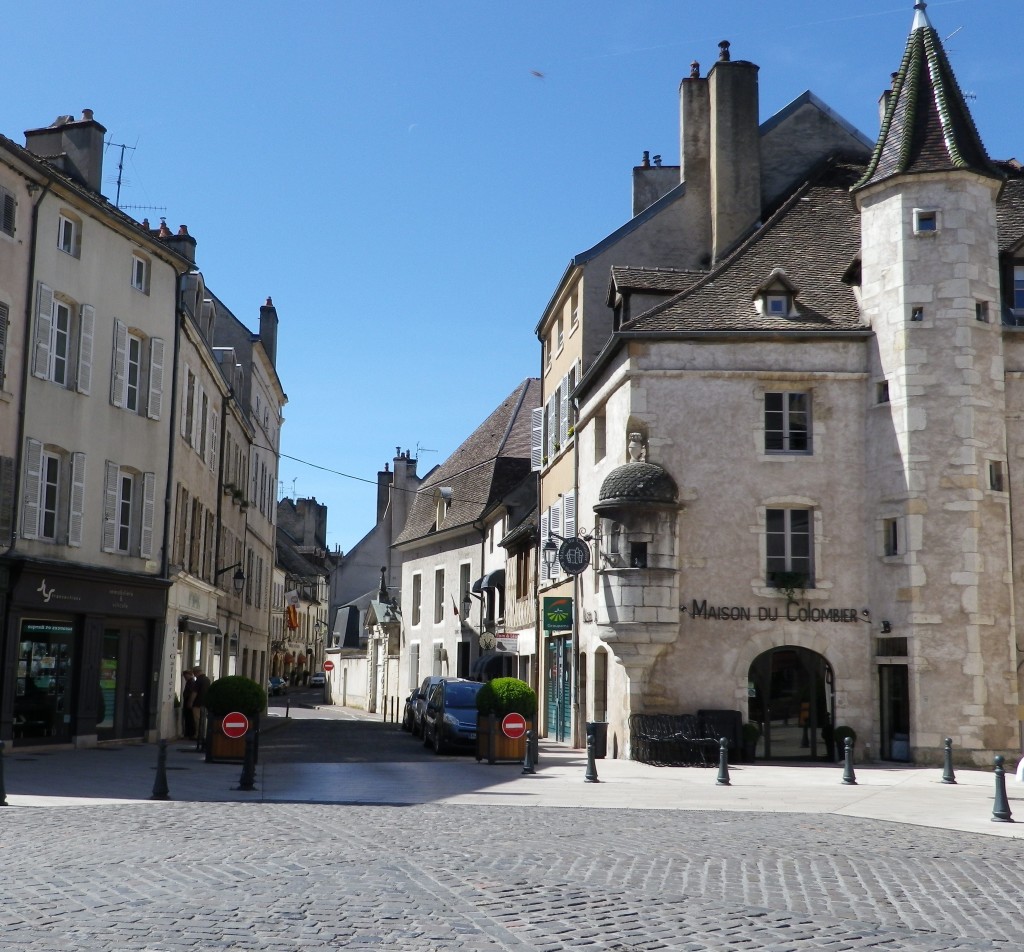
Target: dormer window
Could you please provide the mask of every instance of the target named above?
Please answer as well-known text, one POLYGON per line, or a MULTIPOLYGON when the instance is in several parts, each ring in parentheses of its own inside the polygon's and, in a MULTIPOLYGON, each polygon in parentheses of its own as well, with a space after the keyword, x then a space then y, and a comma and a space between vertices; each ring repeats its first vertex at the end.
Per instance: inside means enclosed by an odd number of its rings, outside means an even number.
POLYGON ((797 311, 795 301, 798 292, 783 270, 777 267, 771 273, 763 284, 755 290, 754 297, 755 305, 759 312, 766 316, 786 318, 796 316, 797 311))
POLYGON ((914 209, 913 216, 913 225, 915 234, 928 234, 936 232, 939 228, 938 213, 935 209, 914 209))

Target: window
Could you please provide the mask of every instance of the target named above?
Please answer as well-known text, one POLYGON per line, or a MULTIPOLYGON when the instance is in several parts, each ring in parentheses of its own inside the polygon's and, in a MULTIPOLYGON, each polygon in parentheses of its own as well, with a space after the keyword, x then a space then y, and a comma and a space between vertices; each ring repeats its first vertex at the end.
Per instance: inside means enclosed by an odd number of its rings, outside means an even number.
POLYGON ((888 381, 880 381, 876 387, 876 404, 885 404, 890 402, 889 387, 888 381))
POLYGON ((71 546, 79 546, 81 542, 85 471, 85 455, 81 453, 68 453, 58 447, 46 446, 40 441, 28 437, 25 447, 25 471, 21 534, 23 538, 66 543, 71 546))
POLYGON ((767 558, 766 571, 768 584, 782 587, 787 583, 799 588, 813 586, 812 533, 812 510, 803 508, 786 509, 766 509, 766 548, 767 558))
POLYGON ((922 209, 915 209, 913 215, 913 225, 915 234, 927 234, 936 232, 938 229, 938 212, 934 210, 922 209))
POLYGON ((594 462, 597 463, 605 457, 606 453, 606 418, 603 412, 594 417, 593 423, 594 443, 594 462))
POLYGON ((158 338, 145 339, 141 334, 130 329, 119 320, 115 320, 111 384, 111 404, 138 413, 145 411, 149 419, 160 419, 162 404, 164 342, 158 338), (144 405, 143 396, 147 371, 148 375, 148 394, 144 405))
POLYGON ((132 287, 146 294, 149 294, 149 286, 150 264, 147 258, 137 254, 133 254, 132 258, 131 273, 131 283, 132 287))
POLYGON ((434 623, 438 624, 442 622, 444 618, 444 601, 445 571, 442 567, 435 570, 434 595, 434 623))
POLYGON ((80 221, 62 213, 59 218, 58 235, 58 249, 76 258, 80 257, 81 245, 81 225, 80 221))
POLYGON ((416 572, 412 577, 412 619, 411 624, 415 627, 421 625, 422 591, 422 575, 416 572))
POLYGON ((989 489, 997 492, 1001 492, 1005 491, 1003 464, 1001 461, 990 460, 988 464, 989 478, 989 489))
POLYGON ((764 396, 765 453, 809 453, 811 448, 810 443, 810 394, 803 392, 768 392, 764 396))
POLYGON ((579 301, 579 294, 578 289, 572 292, 570 299, 570 318, 571 326, 574 327, 579 323, 580 316, 579 301))
POLYGON ((458 599, 459 606, 463 606, 470 593, 471 579, 471 564, 467 562, 460 564, 460 573, 458 599))
POLYGON ((885 556, 895 556, 900 554, 899 524, 897 518, 891 518, 883 521, 883 531, 884 537, 883 550, 885 556))
POLYGON ((911 307, 910 320, 913 322, 922 322, 925 317, 925 311, 924 306, 916 305, 911 307))
POLYGON ((1013 271, 1013 303, 1012 305, 1014 310, 1024 310, 1024 266, 1014 266, 1013 271))
POLYGON ((765 312, 770 315, 784 316, 788 315, 790 309, 788 296, 783 294, 771 293, 765 295, 765 312))
POLYGON ((564 321, 562 316, 560 315, 557 319, 555 327, 556 348, 558 352, 563 348, 564 340, 564 321))
POLYGON ((647 568, 647 542, 630 542, 630 548, 629 563, 631 568, 647 568))
POLYGON ((516 579, 515 598, 522 599, 529 597, 530 593, 531 565, 530 554, 530 550, 522 550, 517 552, 515 557, 516 569, 516 579))
POLYGON ((89 394, 91 387, 92 353, 95 319, 94 308, 89 305, 78 306, 55 294, 53 290, 40 282, 37 286, 37 293, 32 358, 32 375, 66 387, 74 386, 79 393, 89 394))
POLYGON ((126 383, 126 398, 125 405, 127 409, 137 411, 139 406, 139 392, 141 373, 141 362, 142 340, 134 335, 128 335, 126 355, 127 366, 126 383))
POLYGON ((153 530, 154 526, 156 477, 152 472, 140 473, 120 466, 109 459, 105 464, 102 551, 135 555, 144 558, 151 558, 153 553, 153 530))
POLYGON ((15 226, 16 210, 17 204, 13 193, 0 185, 0 232, 12 237, 15 235, 15 226))
POLYGON ((976 320, 980 322, 989 323, 989 303, 986 301, 978 301, 975 304, 976 320))

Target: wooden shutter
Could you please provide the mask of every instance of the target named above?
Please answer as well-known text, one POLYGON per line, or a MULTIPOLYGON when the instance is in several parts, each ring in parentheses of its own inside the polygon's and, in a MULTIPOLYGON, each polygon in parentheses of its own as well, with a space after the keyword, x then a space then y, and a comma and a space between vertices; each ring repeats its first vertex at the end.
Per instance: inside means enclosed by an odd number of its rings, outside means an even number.
POLYGON ((164 341, 159 338, 151 338, 150 344, 149 391, 147 406, 147 415, 149 419, 159 420, 161 415, 164 372, 164 341))
POLYGON ((110 402, 115 406, 123 408, 126 404, 127 370, 127 326, 119 320, 114 320, 114 346, 112 364, 110 402))
POLYGON ((26 438, 25 470, 23 484, 23 507, 20 537, 26 539, 37 539, 38 535, 40 490, 43 443, 31 438, 26 438))
POLYGON ((14 511, 16 476, 16 460, 12 457, 0 457, 0 545, 14 544, 15 515, 14 511))
POLYGON ((108 459, 105 464, 103 517, 102 550, 106 552, 115 552, 116 538, 116 524, 119 466, 108 459))
POLYGON ((7 304, 0 303, 0 389, 2 391, 5 381, 6 339, 9 320, 9 309, 7 304))
POLYGON ((201 416, 202 410, 202 403, 203 389, 197 377, 194 388, 194 399, 192 413, 192 431, 190 435, 190 441, 193 449, 198 451, 198 447, 200 446, 201 434, 200 430, 204 423, 201 416))
POLYGON ((13 193, 4 188, 0 188, 0 195, 2 195, 2 207, 0 207, 0 230, 13 237, 15 233, 16 209, 16 202, 13 193))
POLYGON ((207 447, 208 465, 211 472, 216 472, 219 447, 219 423, 220 425, 219 413, 216 408, 211 405, 210 409, 209 430, 209 435, 207 447))
POLYGON ((188 415, 187 411, 188 403, 188 388, 189 368, 187 364, 183 365, 180 411, 180 433, 182 437, 188 439, 187 424, 188 415))
POLYGON ((53 315, 53 291, 40 281, 37 285, 37 298, 36 321, 32 367, 32 375, 47 380, 50 372, 50 345, 53 315))
POLYGON ((542 583, 548 581, 550 577, 549 567, 546 561, 543 557, 543 546, 547 542, 549 530, 549 515, 547 510, 540 517, 540 562, 539 569, 540 579, 542 583))
POLYGON ((560 396, 559 415, 559 442, 564 447, 568 438, 569 412, 569 376, 567 375, 562 379, 559 391, 560 396))
POLYGON ((82 542, 85 488, 86 457, 84 453, 77 452, 72 454, 71 477, 71 489, 69 507, 68 546, 80 547, 82 542))
POLYGON ((575 491, 570 491, 563 496, 563 504, 564 528, 563 535, 567 538, 573 538, 576 534, 576 508, 575 491))
MULTIPOLYGON (((560 544, 558 537, 562 535, 561 514, 561 507, 562 505, 561 500, 549 509, 549 521, 550 531, 555 539, 556 543, 560 544)), ((550 576, 555 578, 560 572, 560 567, 556 558, 550 568, 550 576)))
POLYGON ((92 305, 83 304, 80 309, 78 366, 76 388, 79 393, 90 396, 91 386, 95 321, 95 309, 92 305))
POLYGON ((543 431, 544 407, 538 407, 531 410, 531 471, 538 471, 542 468, 543 454, 543 431))
POLYGON ((156 478, 155 473, 147 472, 143 474, 143 490, 142 513, 140 545, 140 557, 147 559, 151 558, 153 553, 153 544, 155 509, 155 498, 156 478))

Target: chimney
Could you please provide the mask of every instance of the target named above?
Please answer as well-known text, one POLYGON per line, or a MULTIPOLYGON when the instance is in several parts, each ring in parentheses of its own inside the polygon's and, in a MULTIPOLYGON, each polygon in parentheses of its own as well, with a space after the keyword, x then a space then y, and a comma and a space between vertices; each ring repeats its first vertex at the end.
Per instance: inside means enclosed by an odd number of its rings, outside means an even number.
POLYGON ((259 336, 272 365, 276 367, 276 353, 278 322, 278 315, 271 299, 268 295, 265 305, 260 307, 259 336))
POLYGON ((697 258, 708 260, 696 262, 704 265, 710 259, 711 245, 710 154, 710 104, 709 79, 700 77, 700 63, 693 61, 689 76, 680 81, 680 180, 685 183, 689 225, 696 245, 706 251, 697 258))
POLYGON ((732 61, 728 41, 721 41, 719 59, 708 75, 710 123, 710 187, 713 260, 718 261, 761 217, 758 67, 748 61, 732 61))
POLYGON ((79 120, 70 115, 59 116, 49 127, 25 131, 26 148, 31 154, 48 161, 76 181, 98 194, 101 190, 104 135, 107 130, 94 119, 92 109, 84 109, 79 120))
POLYGON ((380 523, 386 514, 390 495, 390 490, 393 480, 393 475, 390 470, 389 464, 385 462, 383 470, 378 472, 377 489, 377 501, 376 522, 380 523))
POLYGON ((184 257, 194 265, 196 260, 195 255, 196 239, 189 234, 185 224, 179 226, 178 234, 165 234, 161 229, 160 236, 165 245, 184 257))
POLYGON ((403 453, 396 448, 396 455, 393 461, 393 481, 391 493, 391 544, 395 541, 404 528, 419 480, 416 473, 416 461, 408 450, 403 453))

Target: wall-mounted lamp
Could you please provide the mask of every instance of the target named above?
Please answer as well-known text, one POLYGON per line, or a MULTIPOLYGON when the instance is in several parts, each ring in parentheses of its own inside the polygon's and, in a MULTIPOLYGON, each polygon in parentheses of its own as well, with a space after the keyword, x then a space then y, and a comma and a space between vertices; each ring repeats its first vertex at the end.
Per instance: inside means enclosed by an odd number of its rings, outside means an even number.
POLYGON ((241 594, 244 585, 246 577, 241 567, 242 563, 240 562, 221 569, 215 573, 215 582, 222 575, 232 569, 236 569, 232 579, 235 594, 241 594))
POLYGON ((888 620, 883 620, 881 623, 881 634, 889 634, 892 630, 892 626, 888 620))

